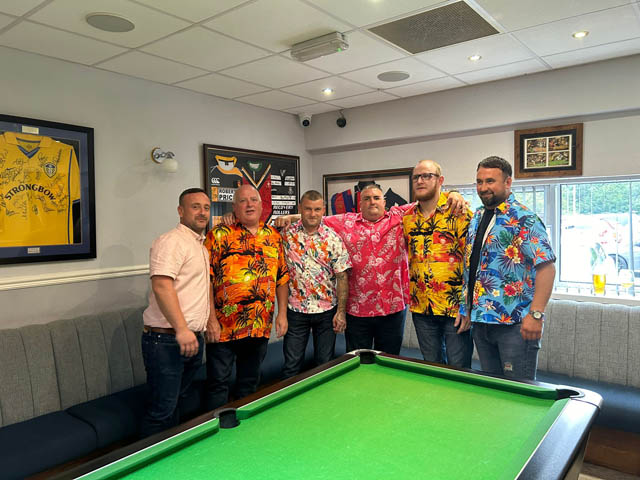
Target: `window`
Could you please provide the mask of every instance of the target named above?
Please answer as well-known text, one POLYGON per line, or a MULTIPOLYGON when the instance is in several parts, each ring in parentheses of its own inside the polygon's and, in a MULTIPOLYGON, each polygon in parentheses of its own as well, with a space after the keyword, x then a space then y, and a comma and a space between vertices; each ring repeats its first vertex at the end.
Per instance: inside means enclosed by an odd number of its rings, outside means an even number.
MULTIPOLYGON (((556 291, 580 293, 591 293, 592 275, 595 270, 606 275, 607 295, 625 295, 634 292, 628 286, 633 283, 640 286, 640 179, 626 179, 603 179, 596 182, 554 180, 544 184, 514 182, 512 190, 516 198, 537 213, 545 224, 557 257, 556 291)), ((475 186, 464 185, 456 187, 474 210, 482 205, 476 193, 475 186)))

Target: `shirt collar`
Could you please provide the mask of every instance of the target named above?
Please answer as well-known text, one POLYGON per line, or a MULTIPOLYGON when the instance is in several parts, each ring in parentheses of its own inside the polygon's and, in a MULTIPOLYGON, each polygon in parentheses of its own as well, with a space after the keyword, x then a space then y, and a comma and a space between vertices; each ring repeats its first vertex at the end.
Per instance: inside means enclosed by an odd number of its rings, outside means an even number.
POLYGON ((205 235, 203 234, 199 234, 194 231, 188 227, 181 223, 179 223, 177 227, 178 230, 185 234, 187 234, 191 237, 198 241, 198 242, 203 243, 205 239, 205 235))
POLYGON ((4 132, 4 136, 6 143, 16 145, 18 145, 18 138, 23 139, 29 141, 38 142, 40 147, 48 147, 53 140, 50 138, 45 136, 31 135, 31 134, 11 132, 7 131, 8 132, 4 132))
POLYGON ((358 222, 373 224, 374 225, 378 223, 386 217, 390 217, 390 214, 388 210, 385 210, 385 211, 382 217, 375 221, 374 222, 364 219, 361 212, 358 212, 355 221, 358 222))
POLYGON ((321 220, 321 222, 317 230, 312 234, 310 234, 305 230, 301 220, 300 220, 293 224, 292 226, 295 232, 302 232, 307 235, 313 235, 317 234, 322 236, 324 234, 325 230, 324 220, 321 220))

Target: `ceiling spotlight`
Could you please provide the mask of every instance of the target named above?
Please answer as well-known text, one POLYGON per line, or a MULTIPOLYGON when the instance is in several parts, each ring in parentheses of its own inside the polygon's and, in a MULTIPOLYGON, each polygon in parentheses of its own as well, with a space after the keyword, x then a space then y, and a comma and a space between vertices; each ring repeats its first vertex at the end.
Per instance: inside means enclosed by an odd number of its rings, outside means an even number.
POLYGON ((115 33, 122 33, 131 31, 136 27, 133 23, 125 18, 118 15, 107 13, 98 12, 89 14, 84 18, 88 24, 100 30, 115 33))
POLYGON ((402 81, 407 79, 411 76, 408 72, 400 71, 389 71, 378 74, 377 77, 380 81, 387 82, 397 82, 402 81))
POLYGON ((580 39, 585 37, 590 33, 587 31, 580 31, 573 33, 572 36, 577 39, 580 39))
POLYGON ((322 89, 322 93, 326 95, 330 95, 335 92, 334 91, 332 88, 329 87, 322 89))
POLYGON ((480 55, 476 54, 469 56, 468 59, 473 62, 479 61, 482 57, 480 55))

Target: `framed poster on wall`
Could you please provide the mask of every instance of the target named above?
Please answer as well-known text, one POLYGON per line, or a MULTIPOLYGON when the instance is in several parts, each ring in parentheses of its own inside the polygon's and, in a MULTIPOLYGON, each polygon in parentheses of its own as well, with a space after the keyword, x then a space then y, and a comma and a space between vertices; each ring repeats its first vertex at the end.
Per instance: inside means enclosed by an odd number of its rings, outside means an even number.
POLYGON ((249 184, 255 187, 260 193, 263 208, 261 220, 268 223, 273 217, 297 213, 297 206, 299 195, 299 157, 287 155, 205 144, 204 149, 204 163, 205 189, 211 198, 211 227, 221 221, 220 217, 226 213, 232 211, 233 194, 240 185, 249 184))
POLYGON ((92 128, 0 114, 0 264, 86 259, 96 257, 96 236, 94 182, 94 149, 92 128))
POLYGON ((332 215, 349 212, 359 212, 359 191, 368 184, 375 183, 380 186, 385 197, 385 206, 387 210, 392 206, 405 204, 411 202, 413 196, 411 178, 412 168, 395 169, 361 172, 355 172, 323 175, 323 193, 326 204, 326 215, 332 215))
POLYGON ((583 123, 573 124, 523 130, 516 130, 514 134, 515 142, 515 155, 514 170, 515 178, 533 178, 582 176, 583 123))

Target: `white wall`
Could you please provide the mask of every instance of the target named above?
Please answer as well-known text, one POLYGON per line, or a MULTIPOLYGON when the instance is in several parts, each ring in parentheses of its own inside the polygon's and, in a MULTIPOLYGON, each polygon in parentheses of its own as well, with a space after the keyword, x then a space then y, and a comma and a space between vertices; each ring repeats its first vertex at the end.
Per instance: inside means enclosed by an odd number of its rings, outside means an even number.
MULTIPOLYGON (((202 143, 246 148, 301 156, 301 191, 311 187, 311 170, 310 157, 305 150, 303 134, 294 116, 108 72, 0 47, 0 92, 0 113, 93 127, 95 140, 97 259, 93 260, 0 266, 0 284, 63 272, 103 271, 112 267, 131 267, 148 263, 148 249, 153 238, 177 224, 177 197, 184 188, 203 185, 202 143), (176 174, 166 174, 150 160, 150 151, 156 145, 175 152, 180 167, 176 174)), ((4 328, 94 312, 123 305, 143 305, 146 301, 147 280, 144 275, 78 283, 0 291, 0 328, 4 328)))
POLYGON ((347 126, 341 130, 335 124, 336 112, 314 117, 314 123, 305 133, 308 149, 313 155, 313 179, 315 188, 321 188, 323 174, 392 168, 411 167, 420 159, 431 158, 442 164, 447 184, 473 183, 476 164, 487 155, 499 155, 514 163, 514 129, 584 121, 583 176, 639 174, 640 170, 640 150, 637 145, 640 119, 640 55, 603 62, 477 85, 405 99, 346 110, 347 126))

